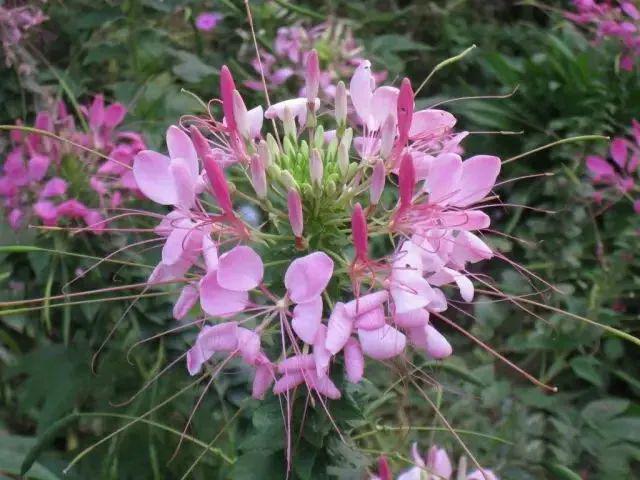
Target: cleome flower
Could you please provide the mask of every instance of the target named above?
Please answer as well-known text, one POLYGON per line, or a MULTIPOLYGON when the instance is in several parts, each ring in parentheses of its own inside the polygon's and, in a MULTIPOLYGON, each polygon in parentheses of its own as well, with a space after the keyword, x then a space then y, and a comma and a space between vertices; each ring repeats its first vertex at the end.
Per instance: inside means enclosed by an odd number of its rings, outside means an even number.
POLYGON ((87 126, 86 130, 77 127, 74 119, 63 102, 58 102, 55 113, 43 110, 36 115, 34 128, 48 134, 33 132, 25 133, 18 129, 11 132, 11 145, 0 172, 0 201, 11 227, 16 230, 35 218, 47 226, 83 222, 92 233, 101 233, 107 225, 102 210, 119 208, 128 197, 140 196, 132 171, 132 164, 135 155, 146 147, 142 136, 136 132, 116 130, 126 116, 126 108, 118 103, 105 105, 103 95, 96 95, 90 105, 80 106, 80 111, 87 126), (62 144, 50 137, 63 137, 70 141, 62 144))
POLYGON ((196 313, 199 332, 187 355, 187 370, 194 376, 221 359, 239 359, 255 371, 253 395, 260 399, 270 390, 279 396, 301 386, 320 397, 341 398, 340 381, 361 382, 368 361, 386 361, 403 356, 409 348, 421 351, 430 358, 441 359, 452 354, 452 347, 433 320, 447 309, 453 285, 465 303, 474 300, 474 275, 467 270, 469 265, 493 257, 492 249, 480 237, 491 221, 481 209, 501 171, 498 157, 482 155, 463 160, 458 146, 465 134, 454 132, 455 118, 445 111, 430 109, 415 111, 410 80, 404 79, 400 86, 377 86, 368 61, 359 63, 348 88, 341 82, 337 83, 334 108, 325 107, 318 97, 320 87, 318 54, 311 50, 305 61, 305 96, 248 109, 227 67, 221 69, 220 103, 222 115, 189 116, 167 130, 168 155, 148 150, 137 153, 132 172, 142 193, 156 203, 170 208, 154 231, 163 243, 161 258, 148 280, 150 285, 168 282, 184 284, 173 310, 174 318, 183 321, 190 311, 196 313), (249 219, 244 212, 248 204, 254 210, 249 219), (351 122, 347 110, 356 112, 351 122), (336 375, 341 365, 345 375, 336 375))
POLYGON ((624 197, 630 200, 636 213, 640 213, 640 199, 636 196, 640 188, 638 183, 640 175, 640 123, 633 119, 632 126, 633 140, 622 136, 616 137, 611 141, 609 151, 609 160, 605 157, 598 155, 590 155, 586 157, 586 166, 595 190, 592 197, 597 203, 601 203, 605 200, 612 203, 624 197))
MULTIPOLYGON (((258 91, 263 90, 262 73, 270 91, 291 82, 300 89, 300 95, 305 96, 305 70, 307 55, 312 51, 316 51, 320 58, 320 67, 318 77, 320 96, 330 99, 336 95, 336 84, 340 78, 346 78, 353 74, 354 69, 363 61, 361 48, 357 43, 349 26, 342 21, 330 20, 308 28, 298 23, 285 27, 278 28, 271 53, 261 48, 258 56, 250 60, 257 77, 244 82, 245 87, 258 91)), ((376 80, 381 81, 386 78, 387 73, 383 71, 375 74, 376 80)))
POLYGON ((596 31, 595 41, 599 42, 607 38, 614 38, 619 42, 621 51, 619 62, 620 68, 626 71, 632 71, 640 52, 640 12, 636 2, 629 0, 573 0, 575 11, 565 11, 565 17, 578 25, 592 25, 596 31))
MULTIPOLYGON (((412 447, 412 458, 414 466, 397 476, 397 480, 450 480, 454 479, 465 480, 499 480, 498 476, 491 470, 487 469, 476 469, 468 473, 466 456, 461 457, 458 464, 455 478, 454 476, 454 468, 450 459, 446 451, 436 445, 432 446, 424 456, 419 451, 417 444, 414 443, 412 447)), ((378 473, 370 478, 370 480, 393 480, 391 470, 385 457, 380 457, 378 464, 378 473)))

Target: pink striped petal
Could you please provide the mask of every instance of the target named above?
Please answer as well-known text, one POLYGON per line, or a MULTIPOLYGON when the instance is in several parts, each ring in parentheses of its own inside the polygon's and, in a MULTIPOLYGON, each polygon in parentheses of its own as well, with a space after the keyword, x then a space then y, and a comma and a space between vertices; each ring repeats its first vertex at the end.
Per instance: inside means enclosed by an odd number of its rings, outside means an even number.
POLYGON ((308 302, 297 304, 293 311, 293 319, 291 324, 294 331, 299 338, 308 344, 313 344, 316 338, 316 335, 322 319, 323 304, 321 296, 318 296, 308 302))
POLYGON ((347 314, 344 303, 338 302, 335 306, 333 311, 329 319, 327 332, 326 347, 328 351, 335 355, 342 349, 348 340, 353 330, 353 319, 347 314))
POLYGON ((246 292, 258 286, 263 278, 264 270, 264 265, 259 255, 252 248, 245 246, 238 246, 221 256, 220 255, 217 276, 218 283, 224 288, 235 291, 246 292))
POLYGON ((364 370, 364 357, 359 342, 354 338, 350 338, 345 345, 344 350, 344 360, 347 380, 352 383, 358 383, 363 378, 364 370))
POLYGON ((241 312, 247 306, 249 299, 247 291, 234 291, 226 289, 220 286, 217 280, 216 272, 214 271, 204 276, 200 282, 200 301, 202 309, 208 314, 212 316, 226 316, 241 312))
POLYGON ((294 303, 305 303, 319 296, 324 290, 328 284, 333 273, 333 261, 329 256, 322 252, 315 252, 303 257, 295 259, 289 266, 285 274, 284 281, 289 296, 294 303))
POLYGON ((406 339, 405 335, 389 325, 387 325, 377 330, 358 330, 358 336, 362 347, 363 353, 372 358, 379 360, 384 360, 392 358, 398 355, 404 350, 406 343, 406 339))

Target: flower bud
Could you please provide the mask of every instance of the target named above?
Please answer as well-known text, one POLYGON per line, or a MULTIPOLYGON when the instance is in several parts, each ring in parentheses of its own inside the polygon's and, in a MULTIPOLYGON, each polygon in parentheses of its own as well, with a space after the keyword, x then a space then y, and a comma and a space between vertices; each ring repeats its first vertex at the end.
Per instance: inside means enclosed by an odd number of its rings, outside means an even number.
POLYGON ((290 224, 293 232, 296 238, 301 238, 303 231, 303 215, 301 198, 297 190, 293 189, 290 189, 287 196, 288 215, 290 224))
POLYGON ((314 49, 308 53, 306 58, 305 81, 307 100, 309 103, 313 103, 318 95, 320 76, 320 69, 317 51, 314 49))
POLYGON ((349 158, 348 147, 341 141, 338 147, 337 157, 337 161, 339 170, 342 175, 346 175, 349 167, 349 158))
POLYGON ((221 154, 218 152, 212 152, 211 154, 207 154, 203 159, 203 163, 207 174, 208 179, 212 187, 213 192, 220 206, 225 213, 226 214, 233 215, 233 208, 226 179, 222 170, 219 164, 221 154))
POLYGON ((394 149, 396 157, 397 159, 407 143, 412 120, 414 105, 413 96, 413 92, 409 78, 405 78, 402 82, 397 102, 398 136, 394 149))
POLYGON ((386 174, 385 166, 383 160, 378 159, 373 169, 370 187, 370 200, 372 205, 376 205, 378 204, 385 186, 386 174))
POLYGON ((189 130, 192 142, 199 158, 202 159, 207 155, 211 154, 211 149, 209 144, 205 137, 195 125, 191 125, 189 130))
POLYGON ((402 207, 409 206, 412 202, 413 194, 413 190, 415 183, 415 169, 412 158, 410 154, 405 154, 402 159, 399 171, 399 184, 400 206, 402 207))
POLYGON ((233 97, 233 113, 237 129, 240 136, 245 139, 249 138, 250 134, 250 124, 245 104, 240 94, 237 90, 233 90, 232 99, 233 97))
POLYGON ((223 112, 226 122, 227 127, 234 132, 237 128, 234 115, 233 100, 233 92, 235 89, 235 84, 230 71, 226 65, 224 65, 221 70, 220 75, 220 97, 222 101, 223 112))
POLYGON ((353 210, 351 219, 352 235, 357 260, 358 259, 365 261, 368 255, 368 229, 366 219, 362 207, 360 203, 356 203, 353 210))
POLYGON ((319 187, 322 185, 323 171, 323 164, 321 156, 319 150, 314 148, 311 152, 309 159, 310 175, 311 180, 315 187, 319 187))
POLYGON ((292 111, 287 107, 285 107, 283 115, 283 119, 284 129, 285 136, 289 137, 296 138, 297 134, 296 124, 295 123, 295 119, 292 111))
POLYGON ((280 178, 280 182, 288 189, 296 189, 297 187, 297 183, 294 178, 290 172, 285 170, 286 171, 281 171, 280 178))
POLYGON ((335 118, 338 125, 341 126, 346 124, 347 112, 347 93, 345 85, 343 81, 340 81, 337 85, 335 99, 335 118))
POLYGON ((316 129, 315 131, 313 143, 316 148, 321 148, 324 144, 324 127, 320 124, 316 129))
POLYGON ((278 144, 276 140, 272 134, 268 133, 266 137, 267 143, 271 156, 272 160, 277 157, 280 152, 280 149, 278 144))
POLYGON ((262 199, 266 198, 267 194, 267 184, 265 167, 262 160, 259 155, 253 155, 250 166, 251 182, 258 198, 262 199))
POLYGON ((346 129, 343 136, 340 141, 340 142, 346 144, 348 150, 351 146, 352 141, 353 137, 353 129, 351 128, 347 128, 349 129, 346 129))

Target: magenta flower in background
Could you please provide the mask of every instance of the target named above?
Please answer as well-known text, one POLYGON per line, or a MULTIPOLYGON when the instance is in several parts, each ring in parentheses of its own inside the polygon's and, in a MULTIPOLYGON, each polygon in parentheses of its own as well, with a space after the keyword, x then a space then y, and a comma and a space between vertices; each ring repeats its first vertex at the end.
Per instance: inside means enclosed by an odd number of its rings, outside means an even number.
POLYGON ((9 67, 20 61, 21 53, 20 45, 24 40, 31 29, 44 22, 47 18, 41 10, 34 5, 26 6, 20 6, 11 8, 0 5, 0 40, 4 53, 6 66, 9 67))
MULTIPOLYGON (((466 458, 462 457, 459 462, 454 477, 454 467, 445 449, 441 448, 436 445, 432 446, 424 456, 419 451, 417 444, 414 443, 412 447, 412 458, 414 466, 407 470, 397 476, 397 480, 499 480, 499 478, 492 470, 486 469, 478 469, 468 472, 466 458)), ((370 478, 370 480, 394 480, 387 461, 383 461, 379 461, 379 467, 378 474, 370 478)))
POLYGON ((219 22, 223 19, 223 14, 216 12, 202 12, 196 17, 195 24, 197 29, 201 31, 209 32, 216 28, 219 22))
POLYGON ((637 196, 640 191, 640 123, 633 119, 632 124, 632 137, 616 137, 612 140, 607 157, 598 155, 591 155, 586 157, 586 164, 594 189, 593 198, 596 203, 602 203, 606 201, 614 203, 623 198, 629 199, 633 204, 634 211, 640 214, 640 200, 637 196))
POLYGON ((116 130, 126 116, 126 108, 117 102, 106 106, 102 95, 97 95, 90 105, 81 106, 81 112, 85 117, 91 132, 86 133, 76 127, 76 122, 63 102, 59 102, 54 113, 43 111, 37 114, 34 127, 54 134, 101 153, 109 159, 99 157, 75 146, 35 133, 25 134, 15 129, 11 135, 11 147, 5 158, 0 175, 0 204, 6 212, 8 222, 13 229, 17 229, 36 219, 48 226, 69 222, 74 223, 81 221, 94 233, 101 233, 107 224, 102 210, 118 208, 127 198, 140 195, 132 170, 133 157, 146 146, 141 135, 135 132, 120 132, 116 130), (69 197, 69 181, 61 178, 64 160, 66 168, 82 170, 81 180, 87 181, 86 185, 75 185, 75 191, 84 190, 91 192, 89 197, 81 199, 69 197))
MULTIPOLYGON (((250 62, 257 74, 256 78, 244 82, 245 86, 254 90, 262 90, 261 69, 261 63, 268 89, 278 88, 291 79, 295 79, 300 88, 299 93, 301 97, 306 96, 305 75, 305 67, 308 53, 315 49, 319 52, 320 66, 317 82, 324 97, 333 98, 336 93, 336 84, 339 80, 349 78, 363 59, 361 55, 362 49, 357 43, 350 29, 341 22, 325 22, 308 29, 300 24, 279 28, 274 43, 273 54, 262 50, 260 54, 260 62, 257 57, 250 62)), ((379 72, 374 75, 377 81, 383 81, 386 77, 386 72, 379 72)))
POLYGON ((596 29, 595 41, 599 42, 607 38, 613 38, 619 41, 621 51, 619 62, 620 68, 626 71, 632 71, 637 59, 640 55, 640 11, 634 2, 630 0, 572 0, 576 11, 566 12, 565 17, 579 25, 593 25, 596 29))

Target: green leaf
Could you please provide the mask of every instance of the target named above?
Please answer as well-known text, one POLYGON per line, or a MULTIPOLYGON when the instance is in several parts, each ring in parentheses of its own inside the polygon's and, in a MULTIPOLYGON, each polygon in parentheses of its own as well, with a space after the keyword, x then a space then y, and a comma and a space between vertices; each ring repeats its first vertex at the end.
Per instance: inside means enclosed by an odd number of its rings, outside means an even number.
POLYGON ((197 83, 202 81, 208 77, 219 74, 218 70, 206 64, 195 55, 185 51, 177 50, 173 51, 175 59, 178 63, 173 66, 172 70, 175 75, 186 82, 191 83, 197 83))
POLYGON ((581 476, 568 468, 559 464, 548 464, 547 469, 553 474, 555 479, 560 480, 582 480, 581 476))
POLYGON ((598 387, 602 388, 604 385, 604 381, 602 377, 602 373, 598 367, 599 363, 595 358, 587 356, 574 357, 570 362, 570 365, 575 374, 579 377, 589 382, 598 387))
MULTIPOLYGON (((26 475, 21 469, 21 462, 29 450, 33 448, 37 441, 35 438, 12 435, 4 435, 0 437, 0 472, 13 475, 26 475)), ((29 464, 30 470, 28 474, 25 478, 37 480, 60 480, 61 478, 39 463, 33 461, 29 464)))

